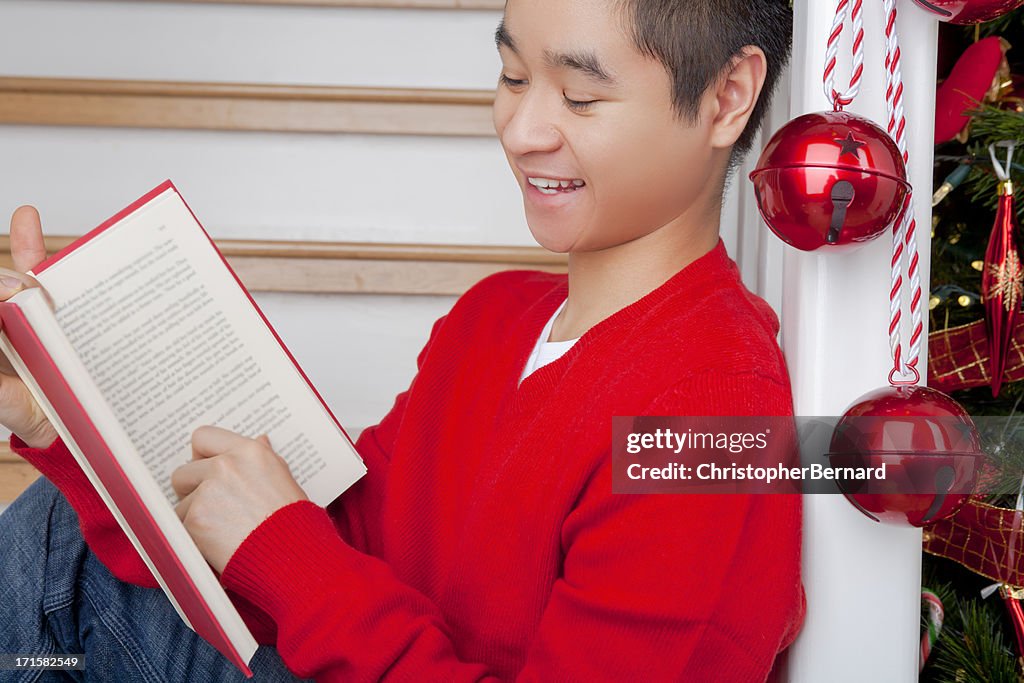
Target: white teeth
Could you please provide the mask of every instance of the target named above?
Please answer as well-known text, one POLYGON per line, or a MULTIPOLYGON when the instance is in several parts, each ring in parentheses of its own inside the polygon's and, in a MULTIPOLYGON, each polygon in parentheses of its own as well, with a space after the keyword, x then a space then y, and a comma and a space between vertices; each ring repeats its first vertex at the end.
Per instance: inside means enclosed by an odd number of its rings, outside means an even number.
POLYGON ((580 179, 564 180, 534 177, 529 177, 528 182, 539 189, 546 188, 564 188, 568 189, 570 186, 581 187, 586 183, 580 179))
POLYGON ((551 195, 558 194, 559 191, 555 189, 550 189, 542 187, 537 187, 538 190, 544 194, 551 195))

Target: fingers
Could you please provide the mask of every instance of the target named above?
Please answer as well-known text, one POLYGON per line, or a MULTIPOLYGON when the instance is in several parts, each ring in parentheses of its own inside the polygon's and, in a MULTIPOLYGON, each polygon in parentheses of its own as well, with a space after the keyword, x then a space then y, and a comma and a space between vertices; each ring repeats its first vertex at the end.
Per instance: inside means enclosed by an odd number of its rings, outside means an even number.
POLYGON ((38 211, 32 206, 20 206, 12 215, 10 226, 10 245, 15 269, 22 272, 27 272, 44 260, 46 256, 40 217, 38 211))
POLYGON ((194 500, 194 495, 189 494, 181 498, 182 499, 175 506, 175 512, 180 520, 184 521, 188 513, 189 508, 194 500))
POLYGON ((15 271, 0 267, 0 301, 5 301, 17 293, 28 287, 37 288, 41 293, 51 309, 55 311, 56 305, 48 291, 32 275, 15 271))
MULTIPOLYGON (((0 375, 15 376, 17 375, 16 371, 7 356, 1 353, 0 354, 0 375)), ((1 325, 0 329, 2 329, 1 325)))
POLYGON ((0 423, 23 439, 29 446, 42 448, 50 445, 56 437, 56 432, 31 395, 28 389, 19 378, 12 376, 0 376, 0 423))
POLYGON ((36 286, 37 282, 30 276, 20 272, 0 267, 0 300, 5 300, 27 287, 36 286))
POLYGON ((175 469, 171 474, 171 486, 180 499, 184 500, 205 480, 210 477, 212 470, 219 465, 212 458, 192 461, 175 469))
MULTIPOLYGON (((193 459, 209 458, 230 451, 250 447, 254 441, 259 439, 251 439, 226 429, 214 426, 201 426, 193 432, 192 439, 193 459)), ((269 446, 269 441, 265 441, 266 445, 269 446)))

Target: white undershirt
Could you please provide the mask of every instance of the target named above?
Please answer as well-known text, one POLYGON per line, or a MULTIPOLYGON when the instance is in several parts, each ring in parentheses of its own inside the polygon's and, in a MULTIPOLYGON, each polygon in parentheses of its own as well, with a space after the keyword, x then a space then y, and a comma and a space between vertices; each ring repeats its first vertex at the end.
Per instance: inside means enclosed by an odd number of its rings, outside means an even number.
POLYGON ((563 341, 552 342, 548 340, 555 320, 567 303, 567 298, 557 309, 546 324, 537 341, 528 359, 521 377, 520 382, 537 369, 555 360, 568 351, 579 338, 563 341))

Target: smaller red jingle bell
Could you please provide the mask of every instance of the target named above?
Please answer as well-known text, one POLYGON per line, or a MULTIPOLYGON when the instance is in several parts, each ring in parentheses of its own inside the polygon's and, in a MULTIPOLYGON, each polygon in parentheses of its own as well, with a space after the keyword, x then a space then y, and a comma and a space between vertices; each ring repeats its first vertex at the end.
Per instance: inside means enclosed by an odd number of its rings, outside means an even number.
POLYGON ((763 151, 755 169, 750 174, 761 215, 771 230, 788 244, 806 251, 868 241, 882 233, 898 217, 910 187, 903 158, 897 146, 885 131, 866 118, 842 111, 805 114, 791 121, 776 132, 763 151))
POLYGON ((936 15, 939 20, 955 24, 975 24, 992 20, 1017 8, 1024 4, 1024 0, 915 0, 919 6, 936 15))
POLYGON ((831 467, 878 473, 884 464, 884 478, 852 479, 837 477, 839 488, 853 505, 870 518, 878 522, 919 527, 953 515, 964 505, 973 490, 984 459, 978 432, 971 418, 956 401, 939 391, 924 386, 902 385, 885 387, 865 394, 848 409, 835 428, 827 456, 831 467))

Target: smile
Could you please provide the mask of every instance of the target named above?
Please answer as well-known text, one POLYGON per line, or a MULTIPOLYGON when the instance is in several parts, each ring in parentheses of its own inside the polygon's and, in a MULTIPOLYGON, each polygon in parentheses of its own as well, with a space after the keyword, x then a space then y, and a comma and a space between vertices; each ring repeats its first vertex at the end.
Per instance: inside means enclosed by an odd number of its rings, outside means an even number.
POLYGON ((585 185, 584 181, 580 179, 557 179, 534 177, 528 177, 527 181, 543 194, 551 195, 559 193, 564 193, 573 192, 585 185))

